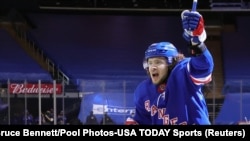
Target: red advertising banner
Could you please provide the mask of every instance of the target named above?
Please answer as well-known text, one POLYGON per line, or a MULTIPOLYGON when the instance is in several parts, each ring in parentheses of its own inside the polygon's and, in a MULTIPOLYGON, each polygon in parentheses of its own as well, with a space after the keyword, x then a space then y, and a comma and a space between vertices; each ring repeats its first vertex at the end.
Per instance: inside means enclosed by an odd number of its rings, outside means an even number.
MULTIPOLYGON (((26 84, 20 83, 11 83, 8 88, 10 93, 13 94, 38 94, 39 92, 39 85, 37 84, 29 84, 31 83, 24 85, 26 84)), ((53 94, 54 92, 54 88, 53 84, 41 84, 40 90, 41 94, 53 94)), ((62 85, 57 83, 55 88, 56 94, 62 94, 62 85)))

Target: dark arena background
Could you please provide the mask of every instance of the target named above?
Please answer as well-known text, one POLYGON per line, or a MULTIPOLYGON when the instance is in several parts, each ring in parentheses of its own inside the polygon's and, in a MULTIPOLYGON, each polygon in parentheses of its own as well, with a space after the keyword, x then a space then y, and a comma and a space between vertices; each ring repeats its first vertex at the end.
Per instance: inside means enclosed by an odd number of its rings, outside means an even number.
MULTIPOLYGON (((186 44, 182 37, 181 12, 185 9, 191 9, 192 0, 62 0, 2 0, 0 4, 0 112, 0 124, 15 125, 15 124, 28 125, 46 124, 55 125, 85 125, 86 118, 92 110, 96 116, 99 124, 111 124, 122 125, 127 117, 134 113, 133 96, 133 91, 140 81, 148 77, 142 65, 145 50, 150 43, 161 41, 170 41, 183 53, 188 56, 186 44), (113 119, 112 123, 100 122, 106 112, 113 119)), ((212 82, 204 87, 204 93, 207 101, 211 123, 215 125, 228 124, 250 124, 250 65, 249 61, 250 41, 249 33, 250 29, 250 5, 249 0, 200 0, 197 9, 204 17, 208 36, 206 43, 214 58, 215 66, 212 82)))

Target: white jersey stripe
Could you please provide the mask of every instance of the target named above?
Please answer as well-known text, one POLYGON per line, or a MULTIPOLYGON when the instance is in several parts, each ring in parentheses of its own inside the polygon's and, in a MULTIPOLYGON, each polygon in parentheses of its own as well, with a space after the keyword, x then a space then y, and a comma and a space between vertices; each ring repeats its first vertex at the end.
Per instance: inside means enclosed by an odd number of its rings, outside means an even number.
MULTIPOLYGON (((208 76, 200 78, 197 78, 191 75, 190 76, 190 77, 192 80, 194 84, 199 85, 203 85, 212 81, 212 74, 209 74, 208 76)), ((188 72, 190 72, 190 66, 188 62, 187 67, 188 72)))

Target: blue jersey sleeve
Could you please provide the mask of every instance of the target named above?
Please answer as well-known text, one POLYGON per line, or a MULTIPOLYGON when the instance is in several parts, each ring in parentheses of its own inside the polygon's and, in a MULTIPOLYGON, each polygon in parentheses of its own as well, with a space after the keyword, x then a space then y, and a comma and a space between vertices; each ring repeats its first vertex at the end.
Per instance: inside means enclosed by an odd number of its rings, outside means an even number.
POLYGON ((188 64, 187 65, 188 71, 194 83, 198 85, 208 83, 211 81, 212 77, 212 72, 214 68, 214 65, 213 58, 209 50, 206 48, 201 55, 195 57, 191 57, 191 58, 188 64))

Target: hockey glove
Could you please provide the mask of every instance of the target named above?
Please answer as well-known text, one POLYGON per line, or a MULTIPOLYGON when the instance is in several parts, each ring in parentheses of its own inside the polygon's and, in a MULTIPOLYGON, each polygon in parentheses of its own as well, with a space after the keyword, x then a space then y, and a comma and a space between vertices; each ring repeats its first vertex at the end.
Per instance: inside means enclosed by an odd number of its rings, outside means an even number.
POLYGON ((195 11, 184 10, 181 14, 183 30, 184 30, 183 35, 184 39, 189 42, 191 41, 192 44, 195 45, 202 43, 206 40, 207 37, 206 32, 204 28, 204 21, 202 16, 199 12, 195 11))

